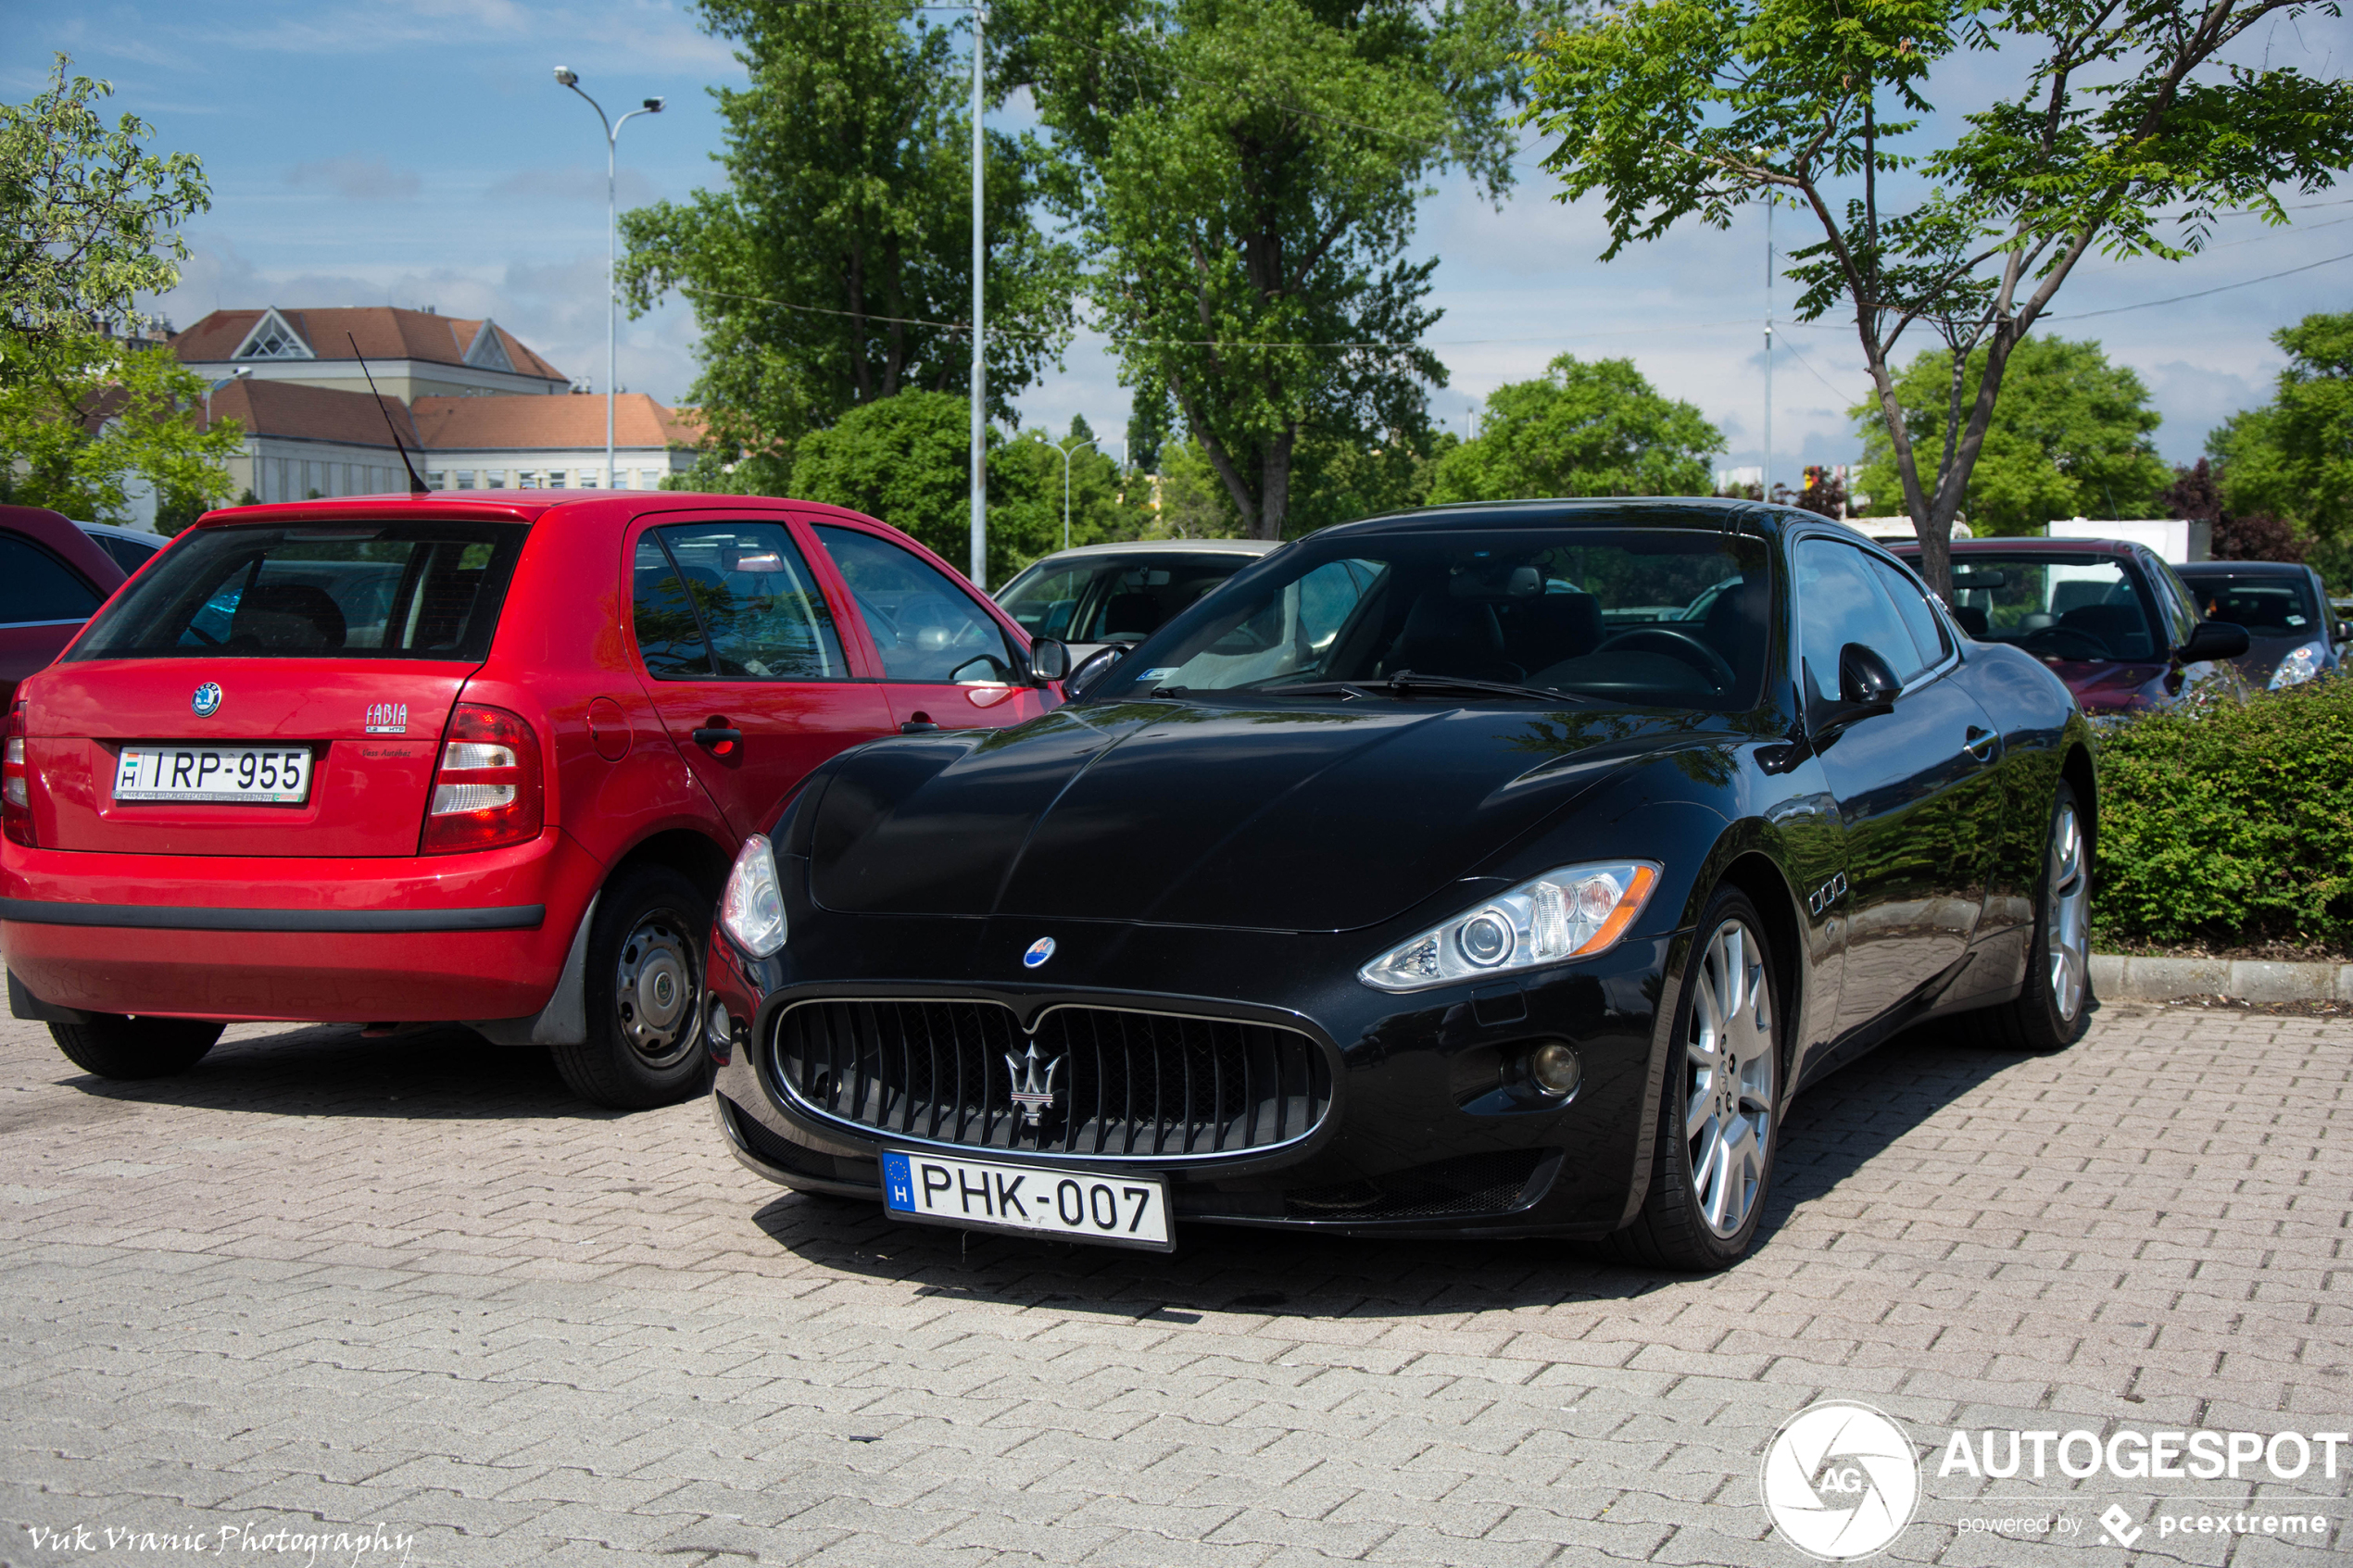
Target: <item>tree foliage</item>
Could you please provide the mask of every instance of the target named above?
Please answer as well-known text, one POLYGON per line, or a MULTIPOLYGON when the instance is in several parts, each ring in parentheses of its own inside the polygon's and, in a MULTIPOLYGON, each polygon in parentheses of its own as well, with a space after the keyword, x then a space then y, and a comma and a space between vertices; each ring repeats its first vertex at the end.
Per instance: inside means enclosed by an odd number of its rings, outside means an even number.
POLYGON ((1453 446, 1436 466, 1429 499, 1437 503, 1555 496, 1707 494, 1713 483, 1708 458, 1725 448, 1724 435, 1693 405, 1660 395, 1629 358, 1584 362, 1566 353, 1552 360, 1543 378, 1501 386, 1488 398, 1478 438, 1453 446))
MULTIPOLYGON (((1437 314, 1425 306, 1434 262, 1410 263, 1404 254, 1428 180, 1451 168, 1496 198, 1511 182, 1508 121, 1522 79, 1513 53, 1561 8, 1550 0, 1009 0, 991 13, 1008 38, 1007 80, 1028 86, 1075 171, 1060 203, 1085 248, 1091 302, 1140 409, 1174 412, 1207 459, 1248 533, 1275 539, 1288 533, 1302 449, 1318 440, 1368 451, 1426 445, 1428 387, 1443 384, 1443 367, 1418 341, 1437 314)), ((1149 412, 1139 422, 1153 436, 1169 421, 1149 412)))
MULTIPOLYGON (((802 6, 788 0, 698 0, 704 28, 733 42, 751 78, 747 89, 713 89, 725 127, 725 188, 625 213, 621 285, 634 312, 673 287, 694 307, 702 334, 695 398, 711 428, 714 475, 737 488, 774 487, 791 472, 795 443, 850 410, 912 390, 963 395, 969 384, 971 261, 969 78, 957 24, 942 28, 912 3, 802 6)), ((988 133, 985 197, 988 372, 992 417, 1012 419, 1011 394, 1034 381, 1067 341, 1072 317, 1072 254, 1031 221, 1045 157, 1035 139, 988 133)))
POLYGON ((1905 510, 1920 522, 1924 573, 1940 592, 1949 583, 1949 526, 1964 505, 2013 357, 2083 256, 2177 257, 2198 249, 2222 209, 2247 206, 2284 223, 2284 191, 2322 189, 2353 157, 2353 83, 2312 80, 2291 69, 2222 63, 2221 54, 2259 24, 2335 9, 2324 0, 1630 0, 1589 29, 1548 37, 1537 63, 1534 119, 1561 141, 1547 159, 1569 198, 1604 193, 1613 256, 1691 216, 1723 228, 1743 203, 1771 198, 1805 209, 1822 237, 1792 254, 1802 319, 1852 307, 1905 510), (1948 376, 1938 429, 1955 433, 1924 462, 1892 358, 1915 325, 1940 336, 1951 369, 1979 372, 1948 376), (1985 108, 1940 116, 1931 96, 1946 82, 1973 94, 2000 82, 1985 108))
POLYGON ((164 345, 125 347, 114 338, 84 332, 15 342, 6 375, 0 375, 0 502, 49 508, 85 521, 128 522, 134 480, 144 480, 169 507, 218 503, 232 492, 224 463, 242 449, 243 434, 236 422, 225 420, 205 431, 199 419, 207 384, 164 345))
MULTIPOLYGON (((851 508, 900 528, 951 562, 963 562, 968 549, 969 403, 960 395, 916 391, 857 407, 827 429, 812 432, 801 441, 786 494, 851 508)), ((1038 430, 1005 441, 992 427, 988 462, 991 496, 988 585, 1000 585, 1030 561, 1062 546, 1063 462, 1054 442, 1038 430)), ((1123 475, 1111 458, 1083 450, 1071 462, 1071 541, 1075 546, 1139 536, 1150 530, 1151 515, 1142 477, 1123 475)), ((1076 424, 1063 445, 1088 439, 1084 424, 1076 424)))
POLYGON ((2222 502, 2233 513, 2271 512, 2297 523, 2335 558, 2353 546, 2353 312, 2312 315, 2274 333, 2273 340, 2288 356, 2269 405, 2236 416, 2208 436, 2208 451, 2221 459, 2222 502))
MULTIPOLYGON (((2130 368, 2109 363, 2097 342, 2035 337, 2020 345, 2009 361, 2003 395, 1983 433, 1959 509, 1979 534, 2038 533, 2050 521, 2081 516, 2130 520, 2164 515, 2156 498, 2171 473, 2148 439, 2160 421, 2145 386, 2130 368)), ((1897 401, 1919 461, 1941 466, 1949 426, 1953 362, 1949 350, 1934 349, 1919 355, 1894 377, 1897 401)), ((1881 507, 1904 494, 1892 435, 1879 399, 1851 408, 1862 430, 1865 465, 1859 486, 1881 507)), ((1981 346, 1960 377, 1965 405, 1973 399, 1990 351, 1981 346)))

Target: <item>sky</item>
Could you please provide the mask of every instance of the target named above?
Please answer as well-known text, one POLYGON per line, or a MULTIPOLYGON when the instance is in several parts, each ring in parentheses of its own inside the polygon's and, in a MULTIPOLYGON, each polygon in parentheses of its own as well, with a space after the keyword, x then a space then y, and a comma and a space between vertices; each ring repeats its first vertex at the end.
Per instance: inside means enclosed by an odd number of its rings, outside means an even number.
MULTIPOLYGON (((717 184, 721 126, 709 89, 744 84, 744 69, 671 0, 248 0, 235 7, 84 0, 73 6, 0 1, 0 93, 19 103, 39 92, 56 51, 118 89, 107 108, 151 121, 157 147, 197 154, 212 183, 214 206, 186 228, 193 258, 159 309, 182 327, 216 307, 390 304, 495 319, 576 380, 606 386, 604 135, 594 112, 551 76, 567 64, 611 115, 661 94, 665 111, 631 119, 620 134, 618 195, 623 208, 717 184)), ((1744 211, 1726 232, 1690 223, 1605 265, 1599 199, 1560 204, 1529 143, 1516 189, 1499 212, 1457 181, 1442 181, 1422 208, 1416 254, 1440 257, 1431 300, 1444 314, 1428 336, 1450 375, 1430 399, 1433 417, 1463 433, 1469 410, 1501 383, 1535 377, 1556 354, 1631 358, 1663 393, 1694 403, 1726 433, 1725 467, 1757 465, 1765 458, 1767 242, 1762 210, 1744 211)), ((2185 261, 2085 262, 2057 297, 2048 331, 2094 339, 2143 377, 2164 420, 2154 440, 2169 461, 2194 461, 2214 424, 2266 399, 2282 359, 2269 334, 2310 311, 2353 309, 2353 183, 2309 197, 2290 229, 2225 219, 2207 253, 2185 261), (2202 293, 2321 262, 2286 278, 2202 293)), ((1860 448, 1847 409, 1869 392, 1851 322, 1787 323, 1791 286, 1781 282, 1770 397, 1773 475, 1793 481, 1802 464, 1853 462, 1860 448)), ((1124 431, 1128 401, 1100 335, 1081 333, 1059 370, 1015 399, 1025 423, 1063 432, 1075 415, 1107 435, 1124 431)), ((619 329, 618 385, 674 404, 686 399, 696 373, 694 318, 674 299, 619 329)), ((2309 16, 2247 40, 2246 52, 2333 79, 2353 56, 2353 22, 2309 16)), ((1786 210, 1774 222, 1783 248, 1805 232, 1786 210)), ((1982 84, 1999 82, 2000 58, 1982 63, 1982 84)), ((1982 84, 1962 77, 1949 88, 1962 100, 1982 84)))

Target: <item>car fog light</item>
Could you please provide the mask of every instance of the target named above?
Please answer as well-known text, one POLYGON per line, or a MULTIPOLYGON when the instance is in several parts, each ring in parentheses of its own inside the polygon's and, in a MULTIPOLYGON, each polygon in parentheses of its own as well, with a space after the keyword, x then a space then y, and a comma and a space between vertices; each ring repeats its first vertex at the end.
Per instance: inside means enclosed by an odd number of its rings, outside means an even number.
POLYGON ((1565 1098, 1575 1092, 1581 1081, 1581 1061, 1575 1048, 1565 1042, 1552 1040, 1538 1047, 1529 1058, 1528 1070, 1531 1083, 1544 1094, 1565 1098))
POLYGON ((726 1042, 732 1039, 732 1027, 730 1016, 724 1003, 714 1000, 711 1008, 709 1021, 710 1039, 718 1042, 726 1042))

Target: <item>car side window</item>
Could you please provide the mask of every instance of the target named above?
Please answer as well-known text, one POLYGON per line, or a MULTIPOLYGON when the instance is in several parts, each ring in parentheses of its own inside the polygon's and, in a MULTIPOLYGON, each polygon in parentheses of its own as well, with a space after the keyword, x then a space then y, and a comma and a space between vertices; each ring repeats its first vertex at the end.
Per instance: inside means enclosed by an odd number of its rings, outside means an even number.
POLYGON ((712 668, 719 678, 806 682, 845 680, 850 675, 830 609, 803 557, 783 525, 771 522, 721 522, 669 525, 654 530, 674 572, 664 591, 674 598, 682 595, 698 613, 712 668))
POLYGON ((1861 550, 1833 540, 1808 537, 1798 542, 1794 553, 1801 655, 1810 685, 1808 697, 1825 702, 1839 700, 1839 668, 1842 650, 1848 643, 1860 643, 1881 655, 1900 682, 1907 684, 1930 666, 1874 566, 1874 560, 1861 550))
POLYGON ((2171 628, 2171 646, 2178 648, 2187 643, 2200 617, 2195 597, 2167 564, 2160 560, 2153 559, 2144 564, 2151 568, 2150 575, 2156 585, 2165 619, 2171 628))
POLYGON ((86 620, 98 608, 103 596, 66 566, 30 541, 0 533, 0 624, 20 624, 86 620))
POLYGON ((856 529, 818 524, 814 531, 846 581, 881 655, 886 678, 895 682, 985 684, 1011 682, 1017 665, 1002 629, 957 583, 906 549, 856 529))
POLYGON ((1866 557, 1867 563, 1879 578, 1893 602, 1922 660, 1922 669, 1940 666, 1953 650, 1943 622, 1927 600, 1925 589, 1906 572, 1876 557, 1866 557))
POLYGON ((711 678, 714 672, 699 612, 685 582, 661 545, 658 531, 648 530, 639 538, 633 563, 633 622, 640 654, 648 672, 657 680, 700 680, 711 678))

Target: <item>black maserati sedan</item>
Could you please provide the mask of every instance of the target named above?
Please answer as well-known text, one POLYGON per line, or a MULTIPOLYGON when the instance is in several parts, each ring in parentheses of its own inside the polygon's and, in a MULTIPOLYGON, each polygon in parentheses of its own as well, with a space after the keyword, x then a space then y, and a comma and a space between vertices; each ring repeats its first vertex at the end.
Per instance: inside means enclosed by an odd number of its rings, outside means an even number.
MULTIPOLYGON (((736 862, 706 970, 717 1120, 741 1162, 786 1186, 875 1202, 900 1220, 1163 1249, 1197 1223, 1360 1235, 1608 1236, 1637 1261, 1702 1271, 1735 1261, 1755 1238, 1791 1096, 1911 1022, 1968 1010, 1982 1036, 2030 1050, 2064 1047, 2084 1029, 2095 774, 2091 731, 2063 683, 2028 652, 1968 639, 1905 565, 1856 533, 1813 515, 1730 500, 1583 500, 1457 506, 1331 527, 1265 556, 1160 629, 1066 705, 1015 728, 886 738, 821 765, 736 862)), ((1038 679, 1059 675, 1064 650, 1044 642, 1031 651, 1038 679)))

